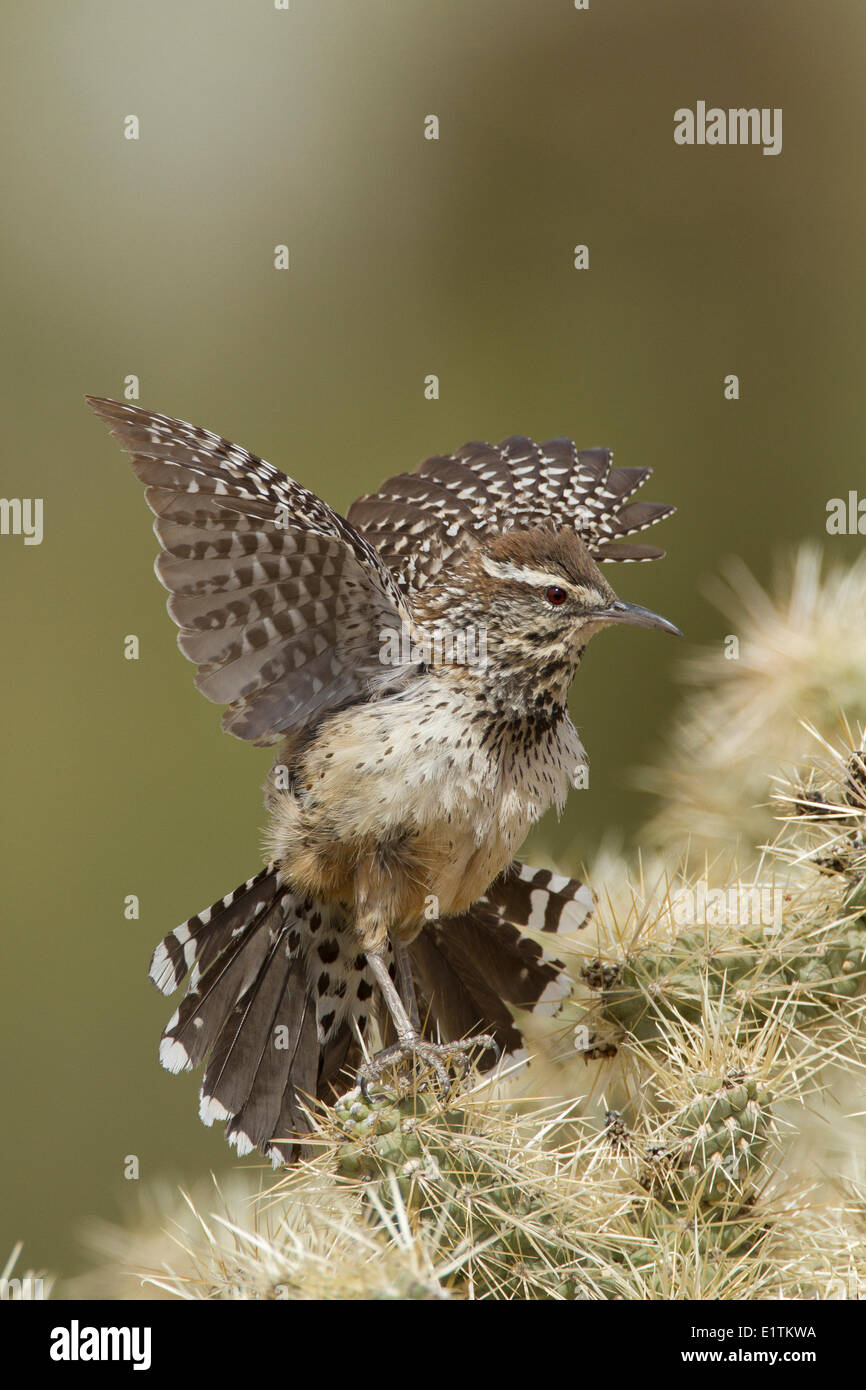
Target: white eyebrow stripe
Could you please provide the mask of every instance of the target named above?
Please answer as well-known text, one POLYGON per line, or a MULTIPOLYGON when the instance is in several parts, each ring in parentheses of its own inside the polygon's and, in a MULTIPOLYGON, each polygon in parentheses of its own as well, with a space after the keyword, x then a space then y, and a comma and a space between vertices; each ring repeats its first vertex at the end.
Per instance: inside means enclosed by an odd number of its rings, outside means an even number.
POLYGON ((606 607, 605 597, 592 585, 587 585, 567 579, 561 574, 553 573, 528 566, 522 566, 510 561, 497 561, 487 556, 481 555, 481 564, 487 574, 494 578, 515 581, 538 587, 554 586, 565 589, 573 597, 584 603, 588 609, 606 607))
POLYGON ((496 561, 487 556, 481 556, 481 562, 484 569, 491 577, 507 580, 513 580, 529 584, 573 588, 569 581, 560 575, 526 566, 521 566, 509 561, 496 561))

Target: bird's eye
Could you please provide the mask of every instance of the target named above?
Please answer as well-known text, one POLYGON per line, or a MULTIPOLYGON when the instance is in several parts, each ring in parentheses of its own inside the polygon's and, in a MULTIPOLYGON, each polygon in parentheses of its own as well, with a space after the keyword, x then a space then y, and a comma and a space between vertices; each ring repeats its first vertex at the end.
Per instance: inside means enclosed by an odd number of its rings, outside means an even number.
POLYGON ((549 586, 546 591, 546 598, 549 603, 554 606, 560 605, 567 599, 567 594, 565 590, 558 586, 549 586))

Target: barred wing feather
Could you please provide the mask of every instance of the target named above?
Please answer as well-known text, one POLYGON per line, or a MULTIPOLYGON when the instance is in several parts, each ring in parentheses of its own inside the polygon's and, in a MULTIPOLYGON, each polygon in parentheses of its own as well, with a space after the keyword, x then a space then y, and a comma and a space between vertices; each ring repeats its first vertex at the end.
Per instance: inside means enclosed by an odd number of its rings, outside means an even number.
POLYGON ((367 695, 373 685, 395 678, 395 671, 380 664, 380 632, 411 622, 404 598, 391 573, 370 543, 323 501, 266 462, 220 436, 178 420, 108 399, 86 398, 128 452, 155 518, 154 528, 163 548, 155 572, 169 592, 168 611, 179 627, 178 646, 198 667, 196 686, 212 701, 228 705, 222 726, 241 739, 268 745, 327 711, 367 695))
POLYGON ((626 539, 657 523, 674 510, 670 505, 631 500, 653 472, 650 468, 614 468, 609 448, 578 449, 572 440, 558 437, 539 444, 523 436, 514 436, 495 446, 474 441, 449 456, 436 456, 424 461, 415 471, 390 477, 376 492, 359 498, 348 511, 349 522, 372 543, 406 590, 420 590, 465 547, 486 536, 511 529, 541 526, 574 527, 596 561, 648 561, 665 555, 660 548, 626 539))

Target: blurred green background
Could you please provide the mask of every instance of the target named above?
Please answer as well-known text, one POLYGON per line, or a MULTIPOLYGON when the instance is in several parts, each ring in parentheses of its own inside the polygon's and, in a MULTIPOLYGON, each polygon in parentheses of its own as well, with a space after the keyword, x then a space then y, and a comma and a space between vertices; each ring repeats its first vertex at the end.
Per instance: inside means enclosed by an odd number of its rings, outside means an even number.
MULTIPOLYGON (((582 445, 610 444, 620 464, 657 467, 646 496, 679 506, 663 530, 670 557, 660 565, 608 569, 622 596, 660 610, 701 643, 726 631, 700 586, 735 551, 765 580, 775 554, 806 535, 853 559, 863 539, 824 537, 826 499, 862 487, 864 12, 862 0, 653 0, 594 0, 581 12, 568 0, 294 0, 286 13, 268 0, 30 1, 3 7, 2 301, 3 496, 44 497, 44 544, 0 536, 5 663, 2 835, 5 908, 1 1253, 22 1236, 26 1263, 71 1274, 82 1262, 77 1233, 86 1215, 119 1216, 134 1201, 124 1156, 138 1155, 142 1182, 227 1171, 235 1156, 196 1120, 197 1077, 170 1078, 155 1062, 156 1039, 171 1008, 145 980, 151 947, 168 929, 256 871, 267 754, 220 734, 219 712, 195 691, 151 567, 156 548, 139 483, 82 398, 85 391, 121 397, 127 373, 141 377, 141 404, 209 426, 260 453, 341 508, 386 476, 471 439, 570 434, 582 445), (784 151, 772 159, 756 148, 677 148, 673 111, 697 103, 784 108, 784 151), (140 636, 141 661, 123 660, 125 634, 140 636), (574 244, 589 244, 590 270, 572 268, 574 244), (290 271, 273 269, 275 244, 290 245, 290 271), (124 920, 124 896, 140 895, 141 920, 124 920), (738 373, 742 399, 724 400, 723 378, 738 373), (424 400, 426 374, 439 374, 441 399, 424 400), (424 117, 439 116, 439 142, 423 139, 424 117), (126 115, 139 116, 140 140, 123 138, 126 115)), ((629 780, 670 724, 681 643, 622 629, 593 644, 571 705, 592 759, 592 787, 536 831, 527 853, 576 870, 608 831, 631 840, 652 804, 629 780)))

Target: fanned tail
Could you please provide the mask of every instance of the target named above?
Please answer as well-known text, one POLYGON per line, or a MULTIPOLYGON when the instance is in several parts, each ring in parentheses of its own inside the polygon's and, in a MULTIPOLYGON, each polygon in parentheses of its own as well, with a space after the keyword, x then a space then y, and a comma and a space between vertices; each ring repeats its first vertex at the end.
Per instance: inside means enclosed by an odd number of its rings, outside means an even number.
MULTIPOLYGON (((258 1148, 277 1164, 296 1159, 311 1128, 307 1110, 313 1101, 335 1097, 350 1086, 371 1012, 375 985, 364 954, 357 950, 348 921, 335 910, 296 893, 272 863, 242 885, 168 934, 154 952, 149 974, 160 991, 172 994, 188 976, 186 995, 165 1028, 160 1045, 160 1061, 172 1073, 205 1065, 199 1112, 204 1123, 225 1122, 227 1139, 242 1156, 258 1148)), ((552 934, 577 930, 588 922, 593 906, 591 892, 578 881, 514 863, 466 913, 427 924, 409 949, 427 1035, 453 1041, 480 1031, 493 1033, 504 1056, 519 1059, 523 1040, 512 1009, 551 1014, 569 991, 569 979, 558 959, 520 931, 523 926, 552 934)), ((478 1062, 484 1068, 494 1064, 489 1053, 478 1062)))
MULTIPOLYGON (((493 1033, 505 1060, 516 1061, 526 1056, 513 1008, 541 1015, 553 1015, 572 985, 562 963, 519 929, 524 926, 551 934, 575 932, 589 924, 594 904, 590 889, 579 881, 514 862, 475 904, 463 914, 428 923, 409 949, 421 1012, 429 1037, 461 1038, 480 1031, 493 1033)), ((484 1071, 496 1064, 492 1053, 481 1055, 477 1065, 484 1071)))
POLYGON ((351 1062, 368 1022, 373 985, 364 956, 358 953, 342 920, 332 910, 294 892, 272 864, 231 893, 169 933, 155 951, 150 968, 151 978, 164 993, 172 993, 189 973, 187 993, 163 1032, 159 1060, 172 1073, 206 1064, 200 1097, 200 1116, 206 1125, 225 1120, 227 1140, 243 1155, 258 1147, 275 1162, 286 1163, 296 1157, 310 1126, 306 1111, 312 1101, 350 1084, 339 1075, 351 1062))

